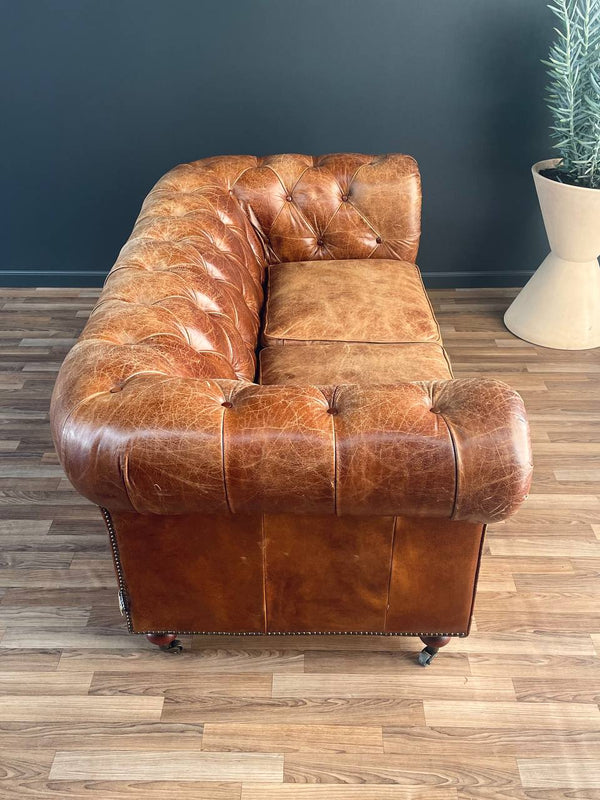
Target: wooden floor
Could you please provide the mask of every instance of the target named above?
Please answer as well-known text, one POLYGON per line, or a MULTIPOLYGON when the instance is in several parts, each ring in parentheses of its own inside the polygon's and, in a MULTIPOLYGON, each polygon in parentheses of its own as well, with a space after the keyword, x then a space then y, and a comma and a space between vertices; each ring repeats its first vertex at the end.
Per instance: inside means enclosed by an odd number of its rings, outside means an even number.
POLYGON ((431 293, 457 376, 498 376, 522 393, 531 419, 536 472, 531 497, 515 518, 490 529, 484 556, 473 633, 467 640, 454 640, 427 670, 415 664, 419 640, 351 637, 188 638, 181 658, 164 654, 124 631, 105 531, 97 509, 70 489, 54 454, 48 427, 48 402, 58 366, 78 334, 97 295, 94 290, 0 290, 0 798, 143 798, 231 800, 426 800, 600 798, 600 351, 572 353, 542 349, 517 340, 505 330, 500 319, 513 294, 509 290, 443 291, 431 293))

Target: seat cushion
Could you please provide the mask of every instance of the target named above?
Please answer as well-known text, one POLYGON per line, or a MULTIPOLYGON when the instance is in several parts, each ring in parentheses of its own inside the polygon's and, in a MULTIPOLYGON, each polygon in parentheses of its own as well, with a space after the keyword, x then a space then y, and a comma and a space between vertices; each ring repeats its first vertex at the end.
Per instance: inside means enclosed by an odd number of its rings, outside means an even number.
POLYGON ((440 342, 439 329, 423 286, 418 268, 412 263, 383 259, 362 259, 358 260, 308 261, 277 264, 270 267, 263 337, 263 344, 300 344, 308 342, 360 342, 381 343, 440 342))
POLYGON ((420 343, 387 344, 353 343, 307 343, 304 347, 272 346, 263 348, 260 354, 259 382, 263 384, 281 384, 322 385, 343 383, 360 384, 386 384, 422 380, 449 379, 452 375, 444 350, 440 344, 434 342, 420 343))

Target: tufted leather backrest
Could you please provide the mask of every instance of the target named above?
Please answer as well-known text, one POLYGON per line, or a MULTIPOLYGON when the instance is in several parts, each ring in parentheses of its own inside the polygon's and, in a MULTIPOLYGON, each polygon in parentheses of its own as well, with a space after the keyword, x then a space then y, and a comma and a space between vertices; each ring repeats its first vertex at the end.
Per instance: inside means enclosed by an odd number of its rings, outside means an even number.
POLYGON ((317 157, 297 155, 215 157, 177 166, 159 180, 146 199, 132 233, 108 277, 100 299, 81 338, 79 348, 93 343, 97 359, 106 350, 103 360, 143 364, 145 349, 158 356, 166 372, 190 376, 253 380, 265 265, 278 261, 357 258, 395 258, 415 261, 420 231, 420 178, 415 160, 403 155, 375 156, 340 154, 317 157))
POLYGON ((421 189, 418 167, 413 158, 398 154, 371 156, 356 154, 333 154, 317 157, 302 155, 276 155, 258 159, 255 167, 245 170, 235 181, 233 190, 262 241, 269 263, 307 261, 326 259, 375 258, 415 261, 420 237, 421 189))

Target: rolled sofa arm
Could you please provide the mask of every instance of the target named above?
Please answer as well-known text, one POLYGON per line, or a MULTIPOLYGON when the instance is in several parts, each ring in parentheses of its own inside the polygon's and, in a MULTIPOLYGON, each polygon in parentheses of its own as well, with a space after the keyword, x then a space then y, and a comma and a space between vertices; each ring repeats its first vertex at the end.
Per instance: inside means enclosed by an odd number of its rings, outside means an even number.
MULTIPOLYGON (((61 461, 72 484, 90 500, 109 509, 159 514, 206 513, 273 513, 425 516, 487 522, 502 520, 515 511, 528 492, 532 468, 528 428, 521 397, 508 386, 496 380, 474 379, 407 383, 389 386, 340 385, 333 387, 261 385, 234 380, 171 374, 168 369, 144 368, 138 357, 136 374, 113 362, 108 370, 62 369, 53 398, 51 413, 54 438, 61 461)), ((86 365, 81 351, 72 365, 86 365)))

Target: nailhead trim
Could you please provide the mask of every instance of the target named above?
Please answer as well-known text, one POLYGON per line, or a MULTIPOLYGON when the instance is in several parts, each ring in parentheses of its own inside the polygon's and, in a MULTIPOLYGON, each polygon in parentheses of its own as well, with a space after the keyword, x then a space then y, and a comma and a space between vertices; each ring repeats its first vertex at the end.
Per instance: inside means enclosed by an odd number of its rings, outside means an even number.
MULTIPOLYGON (((105 507, 100 507, 109 535, 111 548, 117 576, 119 589, 119 597, 124 599, 127 598, 126 587, 119 555, 118 547, 116 539, 116 534, 109 511, 105 507)), ((125 602, 121 606, 126 619, 127 628, 130 633, 133 633, 133 626, 129 610, 129 603, 125 602)))
POLYGON ((174 633, 178 635, 210 635, 244 637, 255 636, 367 636, 392 637, 443 637, 466 638, 467 633, 403 632, 357 631, 322 631, 266 632, 241 632, 219 631, 181 631, 172 629, 157 631, 130 631, 139 635, 161 635, 174 633))

